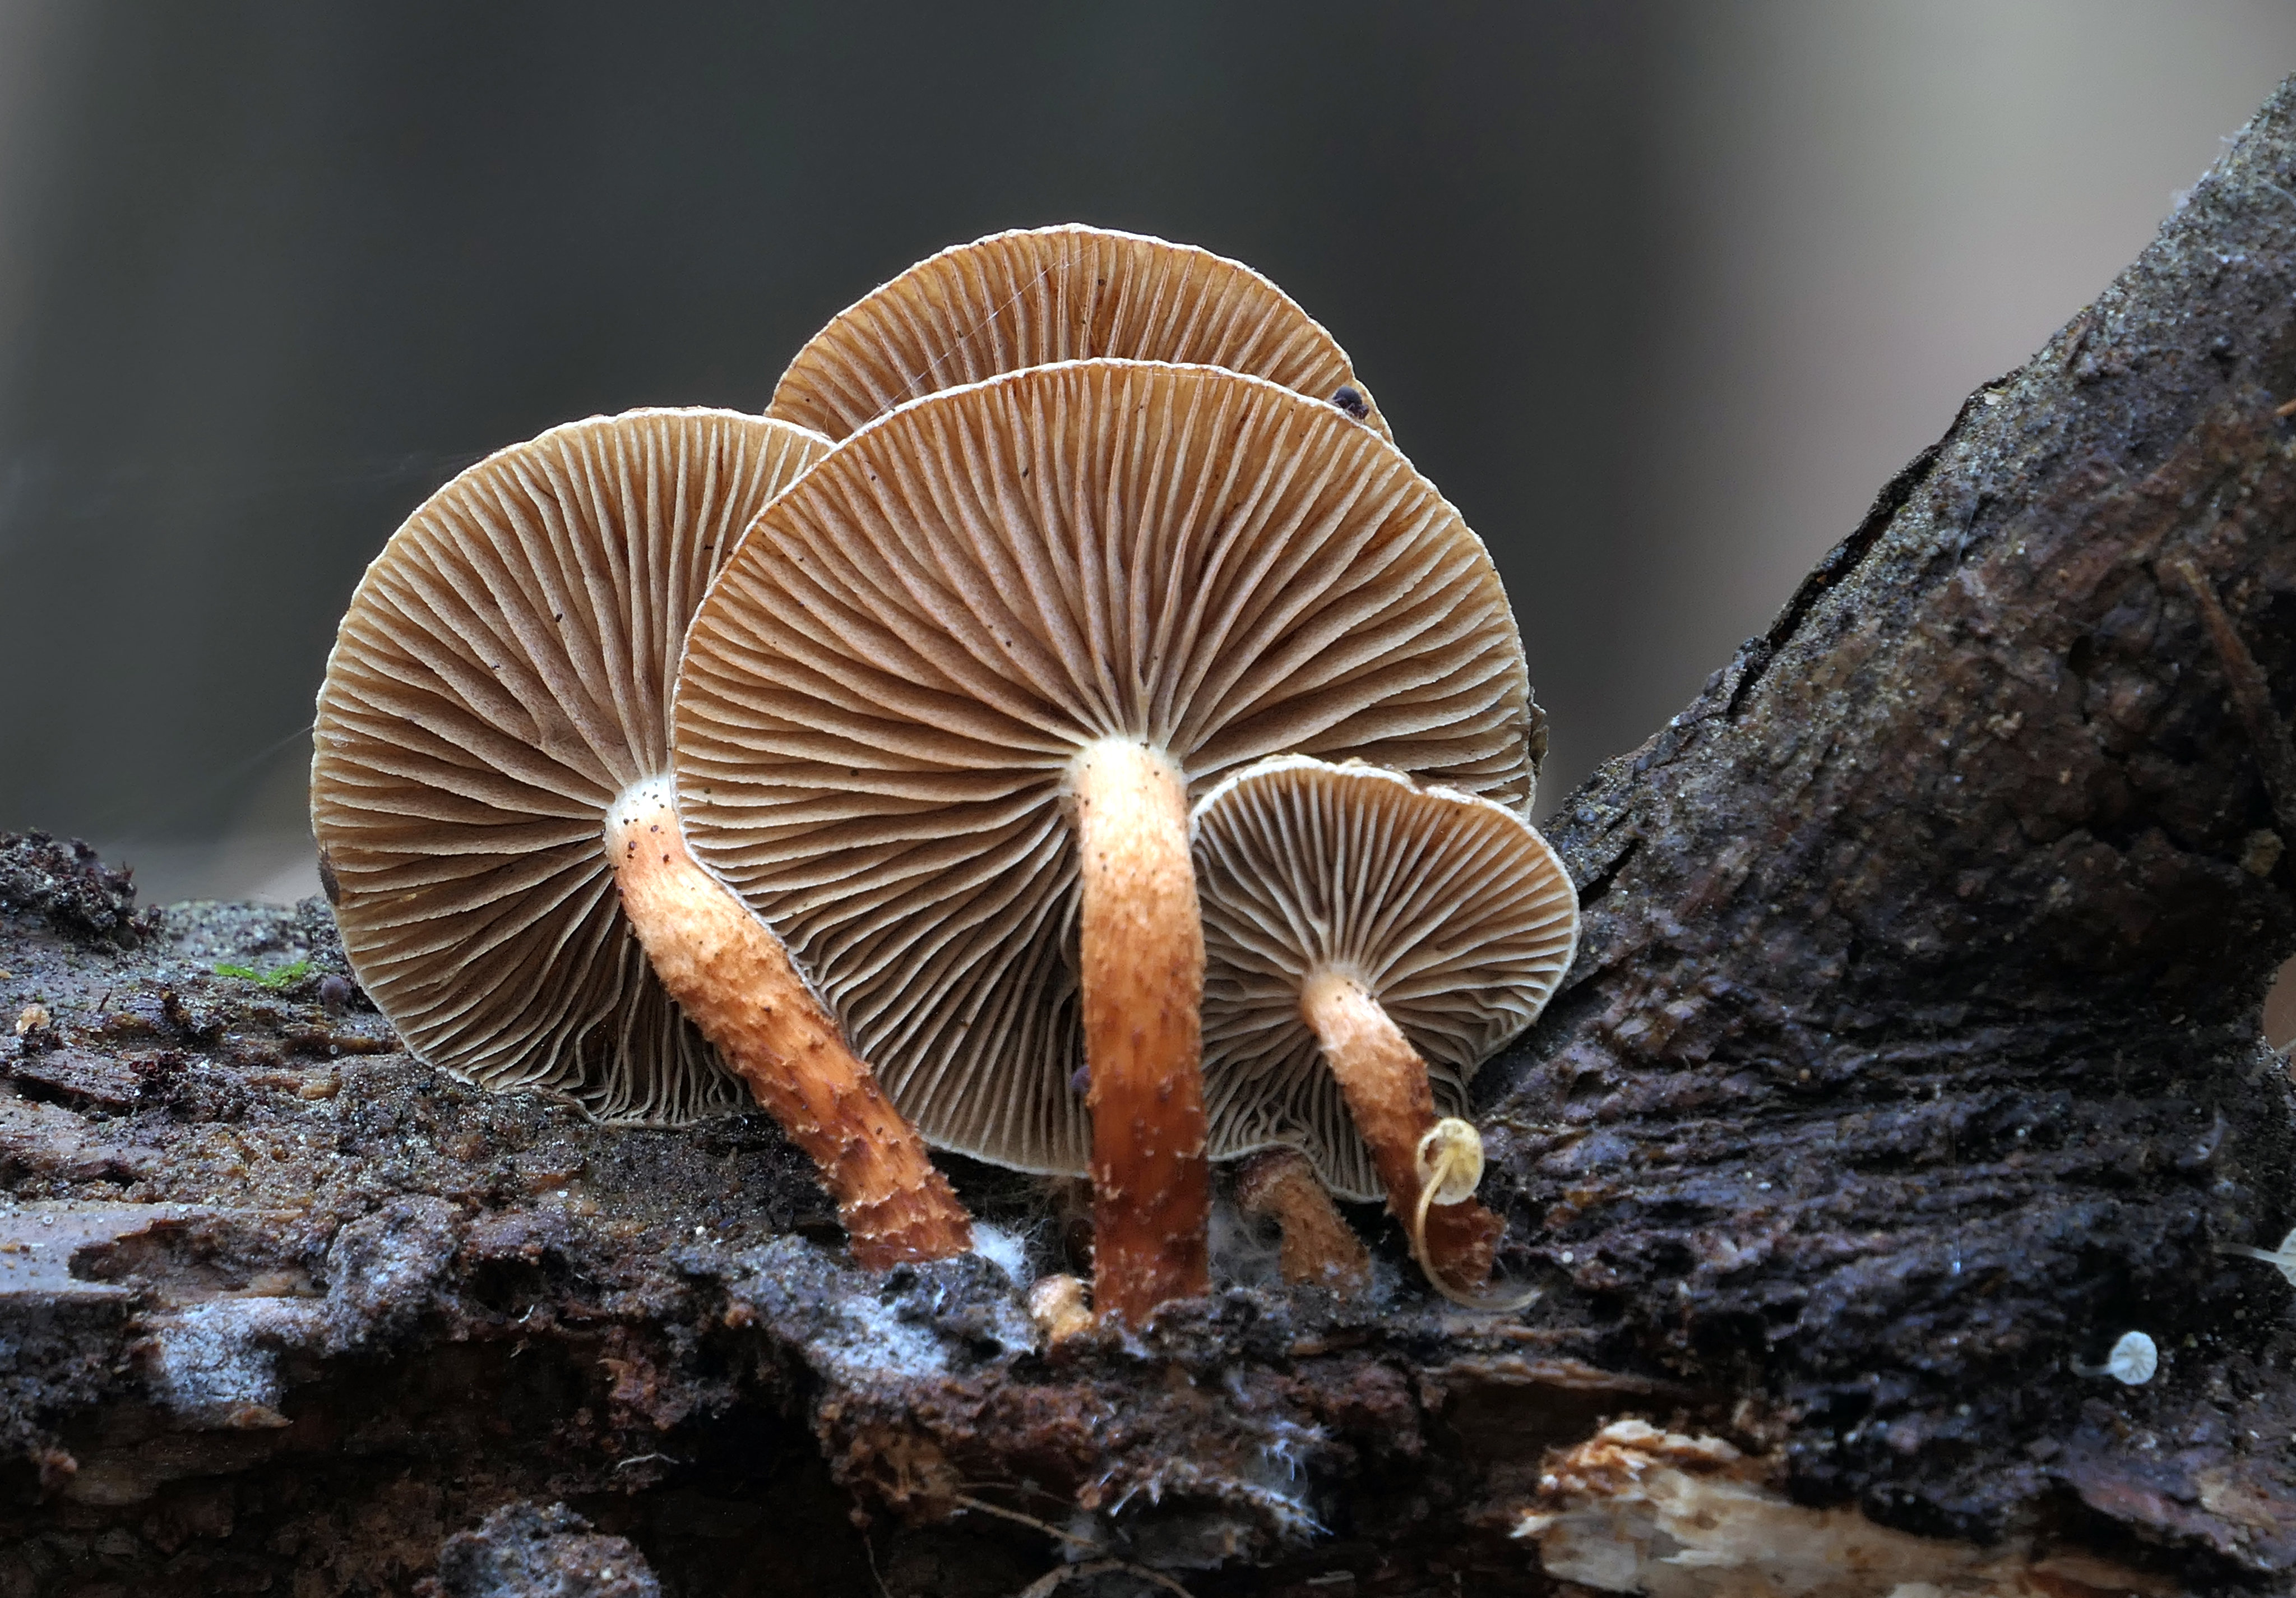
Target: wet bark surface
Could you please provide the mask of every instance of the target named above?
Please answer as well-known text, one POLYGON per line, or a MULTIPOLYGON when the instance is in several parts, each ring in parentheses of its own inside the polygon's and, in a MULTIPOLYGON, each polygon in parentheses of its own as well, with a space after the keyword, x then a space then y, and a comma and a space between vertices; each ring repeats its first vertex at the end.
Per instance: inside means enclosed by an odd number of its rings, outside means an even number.
POLYGON ((0 1594, 373 1593, 470 1590, 1008 1594, 1069 1569, 1069 1593, 1147 1591, 1152 1569, 1200 1595, 1555 1591, 1518 1528, 1554 1451, 1625 1415, 1730 1441, 1788 1498, 1944 1540, 2111 1558, 2169 1590, 2281 1592, 2296 1557, 2296 1329, 2288 1280, 2219 1244, 2272 1244, 2296 1219, 2296 1105, 2256 1026, 2265 981, 2296 941, 2288 715, 2296 704, 2296 90, 2284 87, 2136 265, 2021 371, 1987 388, 1690 708, 1567 801, 1552 825, 1586 901, 1581 960, 1546 1019, 1478 1081, 1493 1167, 1482 1194, 1511 1219, 1500 1273, 1544 1291, 1514 1316, 1454 1312, 1414 1286, 1390 1223, 1354 1210, 1382 1255, 1369 1298, 1276 1287, 1265 1240, 1223 1231, 1210 1299, 1173 1306, 1143 1334, 1046 1344, 1021 1298, 1036 1274, 1071 1267, 1072 1211, 1029 1182, 950 1161, 960 1190, 998 1240, 984 1256, 879 1274, 854 1269, 803 1161, 755 1117, 675 1133, 610 1131, 536 1100, 488 1098, 412 1061, 348 984, 323 908, 181 907, 140 918, 98 862, 37 837, 0 848, 0 1594), (2153 1339, 2161 1367, 2142 1387, 2084 1373, 2127 1331, 2153 1339))

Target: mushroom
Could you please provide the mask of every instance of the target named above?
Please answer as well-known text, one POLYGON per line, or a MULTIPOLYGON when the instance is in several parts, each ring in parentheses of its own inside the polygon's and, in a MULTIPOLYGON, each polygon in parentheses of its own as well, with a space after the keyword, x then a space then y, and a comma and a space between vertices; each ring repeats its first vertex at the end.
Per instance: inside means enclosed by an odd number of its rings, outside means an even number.
POLYGON ((1094 1322, 1086 1304, 1086 1286, 1073 1275, 1058 1273, 1043 1278, 1032 1285, 1026 1297, 1027 1307, 1050 1348, 1091 1331, 1094 1322))
POLYGON ((2271 1264, 2282 1273, 2292 1285, 2296 1285, 2296 1230, 2292 1230, 2282 1240, 2276 1250, 2267 1250, 2249 1244, 2219 1244, 2215 1247, 2218 1253, 2252 1258, 2271 1264))
POLYGON ((2109 1376, 2127 1386, 2146 1385, 2157 1371, 2159 1361, 2157 1346, 2152 1339, 2142 1331, 2133 1330, 2123 1334, 2116 1342, 2103 1363, 2092 1366, 2075 1358, 2068 1362, 2074 1373, 2087 1377, 2109 1376))
POLYGON ((1305 1150, 1335 1192, 1356 1198, 1386 1198, 1434 1286, 1461 1302, 1487 1278, 1502 1223, 1472 1198, 1483 1166, 1480 1137, 1459 1115, 1475 1067, 1534 1021, 1570 967, 1578 936, 1576 893, 1557 855, 1514 810, 1470 794, 1421 787, 1392 770, 1285 755, 1234 773, 1200 800, 1191 821, 1207 949, 1204 1039, 1211 1155, 1218 1159, 1286 1143, 1305 1150))
POLYGON ((685 627, 711 578, 758 510, 829 448, 819 436, 782 423, 707 410, 644 410, 561 426, 472 466, 419 507, 368 569, 343 620, 317 704, 312 820, 347 952, 360 983, 420 1058, 483 1087, 548 1089, 604 1121, 670 1125, 739 1108, 751 1092, 819 1164, 865 1264, 940 1256, 966 1248, 969 1222, 952 1192, 765 926, 690 860, 680 836, 668 770, 669 704, 685 627))
POLYGON ((1215 366, 1262 377, 1338 407, 1389 438, 1388 427, 1337 342, 1274 284, 1242 263, 1151 236, 1071 224, 1001 233, 941 251, 899 275, 840 314, 799 353, 780 381, 766 414, 818 430, 836 441, 910 399, 1015 370, 1077 358, 1108 357, 1215 366))
POLYGON ((1263 380, 1207 367, 1095 359, 1031 368, 913 402, 857 433, 760 516, 694 620, 676 698, 676 758, 680 803, 696 853, 781 932, 901 1106, 931 1142, 1015 1168, 1094 1176, 1097 1305, 1136 1324, 1157 1302, 1205 1290, 1208 1205, 1198 1018, 1202 948, 1186 828, 1189 795, 1236 767, 1284 749, 1377 757, 1522 809, 1531 795, 1534 716, 1519 638, 1489 556, 1452 507, 1387 442, 1332 408, 1263 380))
POLYGON ((1368 1252, 1347 1224, 1308 1157, 1294 1147, 1279 1146, 1250 1155, 1237 1171, 1234 1186, 1237 1207, 1246 1217, 1275 1220, 1280 1235, 1279 1269, 1285 1282, 1328 1287, 1342 1294, 1358 1292, 1370 1284, 1371 1266, 1368 1252))

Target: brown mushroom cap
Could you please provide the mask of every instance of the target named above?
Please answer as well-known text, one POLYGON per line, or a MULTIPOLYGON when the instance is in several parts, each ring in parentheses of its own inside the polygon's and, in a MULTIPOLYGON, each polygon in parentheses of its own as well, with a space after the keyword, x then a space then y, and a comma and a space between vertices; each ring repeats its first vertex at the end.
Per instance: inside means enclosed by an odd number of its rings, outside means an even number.
POLYGON ((786 424, 721 411, 650 409, 562 425, 472 465, 418 507, 368 569, 343 620, 317 703, 312 818, 349 960, 361 982, 417 1055, 488 1089, 537 1088, 565 1095, 600 1119, 668 1124, 746 1108, 750 1095, 664 992, 628 926, 602 839, 609 805, 636 781, 668 771, 670 700, 685 630, 711 578, 760 508, 830 447, 819 435, 786 424))
POLYGON ((1344 386, 1357 391, 1367 424, 1389 438, 1387 424, 1335 340, 1274 284, 1248 267, 1199 248, 1139 235, 1072 224, 1002 233, 943 251, 907 270, 842 312, 800 352, 780 381, 767 412, 841 440, 882 414, 917 397, 1030 367, 1096 356, 1215 366, 1262 377, 1327 402, 1344 386))
POLYGON ((1424 1059, 1441 1113, 1464 1115, 1468 1081, 1480 1063, 1532 1024, 1562 978, 1576 950, 1576 891, 1554 851, 1513 810, 1469 794, 1420 787, 1394 771, 1293 756, 1267 761, 1226 779, 1198 802, 1191 823, 1207 951, 1203 1038, 1211 1157, 1219 1159, 1283 1143, 1303 1149, 1335 1192, 1366 1200, 1384 1194, 1374 1164, 1301 1011, 1301 990, 1311 975, 1326 970, 1354 979, 1375 999, 1424 1059))
POLYGON ((680 806, 694 852, 782 933, 901 1108, 933 1142, 1025 1170, 1083 1172, 1091 1136, 1071 1075, 1082 1062, 1077 973, 1078 863, 1063 794, 1080 751, 1103 738, 1135 739, 1169 756, 1197 795, 1233 770, 1282 750, 1366 755, 1523 810, 1531 799, 1530 699, 1520 643, 1495 568, 1456 510, 1385 441, 1330 407, 1266 381, 1212 368, 1098 359, 1030 368, 912 403, 852 437, 761 516, 696 617, 679 683, 675 744, 680 806))

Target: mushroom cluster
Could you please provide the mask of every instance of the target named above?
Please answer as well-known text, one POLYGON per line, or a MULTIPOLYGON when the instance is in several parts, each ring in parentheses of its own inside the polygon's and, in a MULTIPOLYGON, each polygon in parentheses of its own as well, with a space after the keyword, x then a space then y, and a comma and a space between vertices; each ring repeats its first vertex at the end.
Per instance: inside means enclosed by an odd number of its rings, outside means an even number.
POLYGON ((1477 1303, 1503 1224, 1472 1198, 1481 1146, 1462 1115, 1467 1075, 1534 1018, 1570 961, 1577 911, 1567 876, 1526 820, 1545 737, 1511 613, 1484 546, 1390 441, 1385 420, 1332 337, 1264 277, 1201 250, 1068 226, 996 235, 927 259, 842 313, 791 364, 764 417, 661 410, 574 424, 488 458, 443 488, 391 540, 353 597, 320 696, 312 811, 331 897, 360 980, 421 1057, 483 1086, 558 1091, 599 1119, 669 1125, 757 1103, 816 1161, 863 1264, 942 1257, 971 1246, 971 1223, 924 1144, 1025 1170, 1093 1179, 1095 1306, 1127 1323, 1208 1288, 1211 1161, 1258 1154, 1249 1201, 1315 1218, 1316 1247, 1286 1236, 1292 1274, 1359 1283, 1361 1265, 1310 1263, 1353 1241, 1324 1192, 1388 1202, 1439 1290, 1477 1303))

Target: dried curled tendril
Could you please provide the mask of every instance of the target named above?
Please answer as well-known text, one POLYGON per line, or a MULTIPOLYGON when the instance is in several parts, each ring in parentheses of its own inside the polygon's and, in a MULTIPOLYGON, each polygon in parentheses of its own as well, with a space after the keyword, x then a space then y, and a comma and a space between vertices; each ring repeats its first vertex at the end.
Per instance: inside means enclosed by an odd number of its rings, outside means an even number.
POLYGON ((1424 1236, 1428 1212, 1433 1204, 1456 1204, 1473 1197, 1485 1167, 1481 1140, 1474 1125, 1462 1119, 1446 1116, 1420 1139, 1414 1157, 1422 1191, 1409 1228, 1412 1250, 1428 1280, 1444 1297, 1463 1306, 1485 1312, 1503 1312, 1525 1307, 1539 1296, 1536 1288, 1513 1297, 1468 1295, 1450 1286, 1429 1258, 1424 1236))

